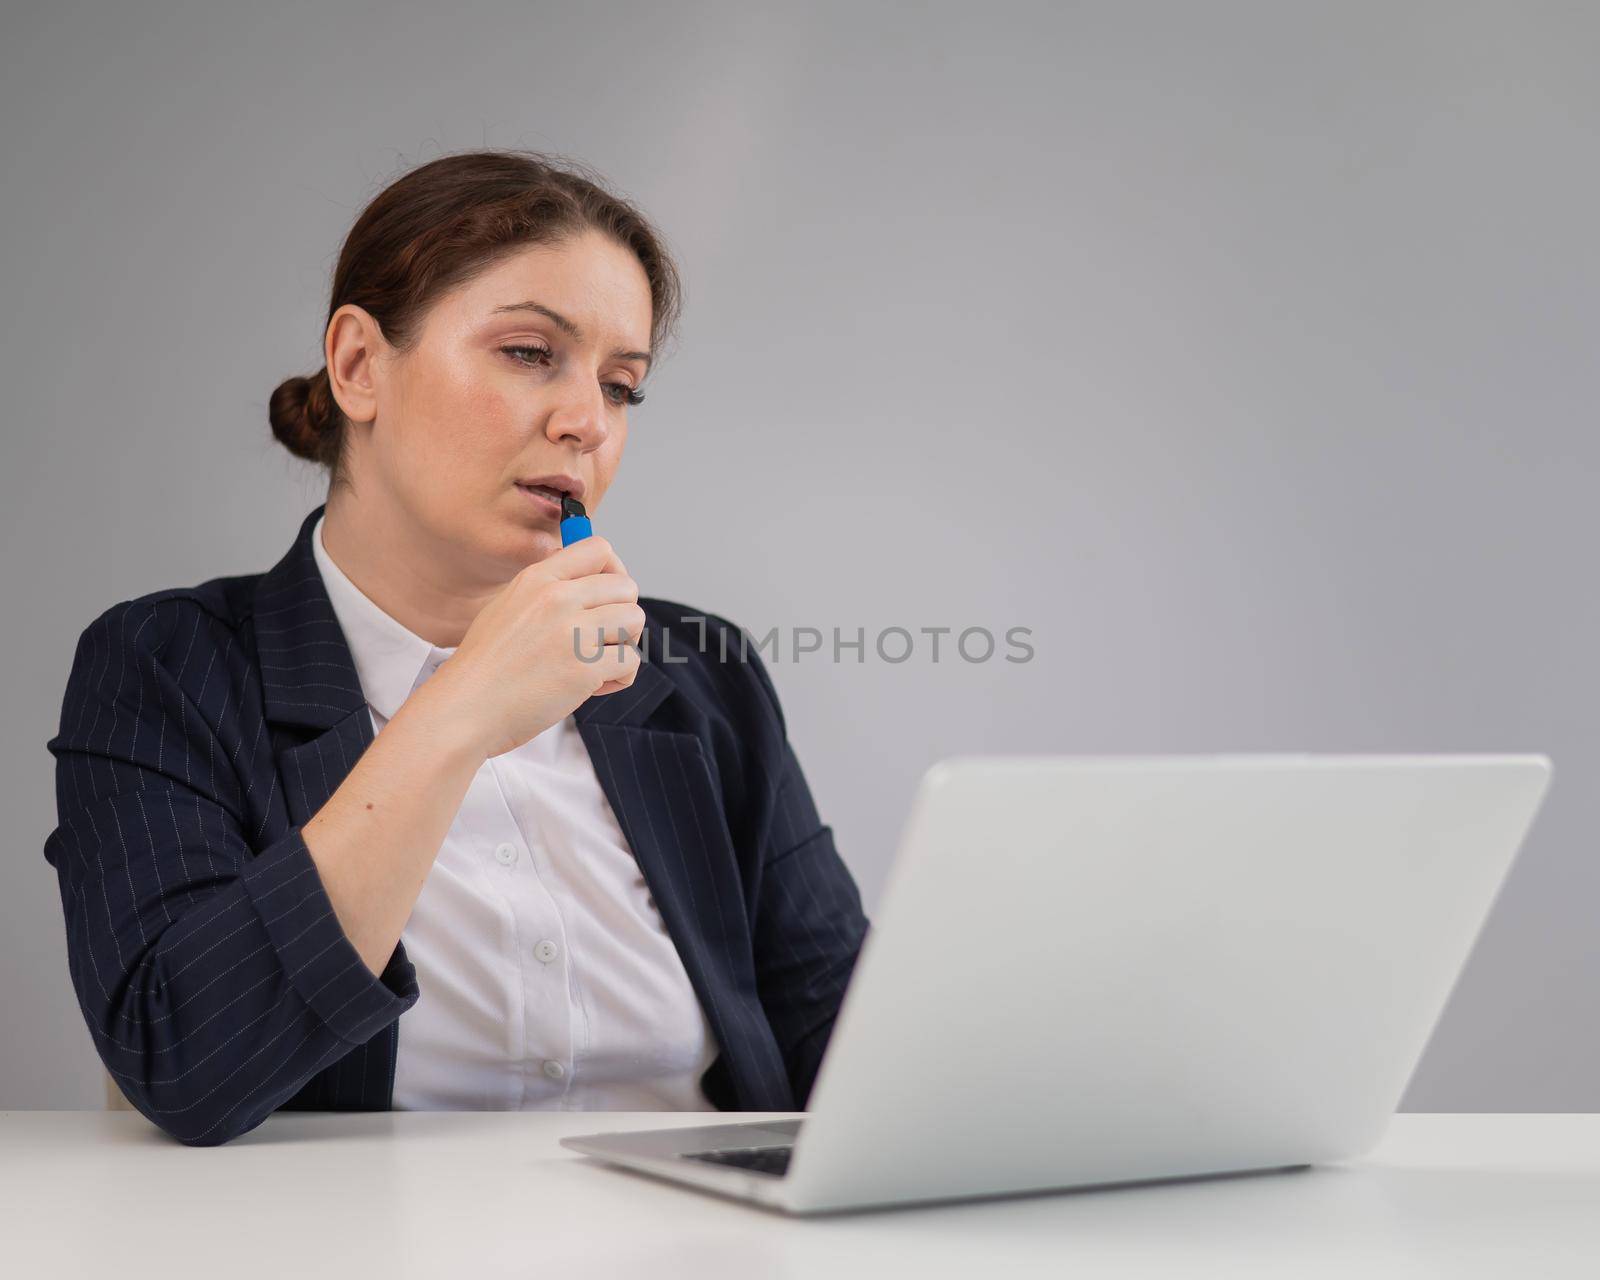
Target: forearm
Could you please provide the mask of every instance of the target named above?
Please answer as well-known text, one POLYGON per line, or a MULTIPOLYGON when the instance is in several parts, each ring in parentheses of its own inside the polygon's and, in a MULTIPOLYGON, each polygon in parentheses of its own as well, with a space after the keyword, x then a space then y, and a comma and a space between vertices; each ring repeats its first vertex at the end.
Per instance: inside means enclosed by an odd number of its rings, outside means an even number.
POLYGON ((342 928, 373 975, 380 974, 393 952, 471 780, 487 755, 457 711, 451 683, 443 668, 401 706, 318 813, 302 826, 302 834, 342 928))
POLYGON ((44 846, 60 884, 71 978, 87 1024, 108 1070, 144 1114, 186 1144, 213 1145, 247 1131, 324 1069, 392 1023, 419 998, 413 968, 393 961, 400 931, 482 754, 467 730, 483 723, 482 711, 468 708, 442 669, 403 706, 312 820, 263 838, 268 824, 245 804, 250 785, 225 764, 236 752, 152 650, 130 642, 151 631, 157 615, 141 605, 130 620, 127 608, 104 615, 81 638, 58 732, 48 745, 57 760, 56 791, 60 822, 44 846))

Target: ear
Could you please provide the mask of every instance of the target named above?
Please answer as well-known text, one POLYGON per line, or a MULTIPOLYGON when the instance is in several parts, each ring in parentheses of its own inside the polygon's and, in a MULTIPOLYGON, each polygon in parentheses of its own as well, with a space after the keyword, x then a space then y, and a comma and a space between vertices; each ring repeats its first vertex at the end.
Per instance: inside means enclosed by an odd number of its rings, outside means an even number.
POLYGON ((325 337, 324 351, 331 392, 346 418, 353 423, 367 423, 376 419, 378 359, 384 344, 380 329, 374 318, 362 308, 353 304, 344 304, 331 317, 325 337))

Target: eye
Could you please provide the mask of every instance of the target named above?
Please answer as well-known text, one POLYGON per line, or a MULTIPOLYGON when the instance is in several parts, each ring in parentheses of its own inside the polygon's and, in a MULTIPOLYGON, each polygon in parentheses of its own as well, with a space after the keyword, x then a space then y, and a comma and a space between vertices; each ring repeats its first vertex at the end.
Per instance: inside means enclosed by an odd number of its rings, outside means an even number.
POLYGON ((526 358, 531 356, 548 358, 551 354, 548 348, 542 347, 518 346, 506 346, 501 348, 502 352, 513 357, 523 364, 537 365, 539 360, 526 358))
MULTIPOLYGON (((535 367, 548 360, 552 354, 548 348, 517 345, 511 345, 500 348, 502 352, 526 366, 535 367)), ((613 382, 604 384, 611 403, 618 406, 625 405, 636 406, 644 401, 646 395, 624 383, 613 382)))

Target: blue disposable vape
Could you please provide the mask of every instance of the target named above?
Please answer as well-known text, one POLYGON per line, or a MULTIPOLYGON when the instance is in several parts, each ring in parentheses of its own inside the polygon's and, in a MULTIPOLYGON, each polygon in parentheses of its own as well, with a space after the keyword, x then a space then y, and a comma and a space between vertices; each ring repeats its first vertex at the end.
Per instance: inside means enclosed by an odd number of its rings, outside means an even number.
POLYGON ((580 501, 568 495, 563 495, 561 502, 562 518, 560 522, 561 543, 565 547, 592 535, 592 527, 583 505, 580 501))

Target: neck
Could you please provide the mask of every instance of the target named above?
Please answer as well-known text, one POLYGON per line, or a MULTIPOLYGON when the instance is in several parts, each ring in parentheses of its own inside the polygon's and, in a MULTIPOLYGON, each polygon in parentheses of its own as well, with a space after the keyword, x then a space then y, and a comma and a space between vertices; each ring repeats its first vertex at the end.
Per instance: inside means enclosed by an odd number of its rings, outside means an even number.
POLYGON ((343 488, 328 497, 321 533, 326 551, 342 572, 376 605, 415 634, 444 649, 458 645, 481 608, 504 586, 504 582, 484 579, 482 562, 474 564, 458 545, 447 542, 388 497, 379 497, 374 486, 367 484, 359 498, 343 488))

